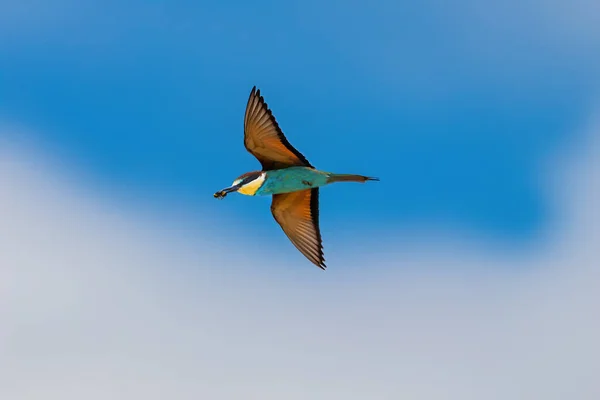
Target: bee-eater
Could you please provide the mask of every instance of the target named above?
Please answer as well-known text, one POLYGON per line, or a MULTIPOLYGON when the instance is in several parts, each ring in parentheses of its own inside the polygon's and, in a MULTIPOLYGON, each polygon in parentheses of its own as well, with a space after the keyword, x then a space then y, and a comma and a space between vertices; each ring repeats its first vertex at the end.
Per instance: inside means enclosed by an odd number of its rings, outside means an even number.
POLYGON ((300 152, 293 147, 287 140, 259 90, 253 87, 247 103, 244 120, 244 144, 247 150, 258 159, 262 166, 262 170, 245 173, 234 180, 231 186, 215 193, 213 197, 221 199, 231 192, 237 192, 248 196, 265 195, 272 195, 271 212, 291 242, 307 259, 322 269, 326 268, 319 225, 319 187, 342 181, 363 183, 367 181, 380 179, 354 174, 336 174, 315 169, 300 152))

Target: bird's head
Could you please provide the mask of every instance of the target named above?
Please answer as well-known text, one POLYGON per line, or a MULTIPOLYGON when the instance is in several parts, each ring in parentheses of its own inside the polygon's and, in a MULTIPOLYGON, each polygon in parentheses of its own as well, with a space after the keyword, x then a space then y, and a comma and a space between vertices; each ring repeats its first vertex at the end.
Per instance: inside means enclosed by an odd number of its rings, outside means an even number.
POLYGON ((215 193, 213 197, 221 199, 225 197, 228 193, 235 192, 251 196, 255 194, 264 182, 266 175, 264 171, 254 171, 243 174, 233 181, 232 185, 215 193))

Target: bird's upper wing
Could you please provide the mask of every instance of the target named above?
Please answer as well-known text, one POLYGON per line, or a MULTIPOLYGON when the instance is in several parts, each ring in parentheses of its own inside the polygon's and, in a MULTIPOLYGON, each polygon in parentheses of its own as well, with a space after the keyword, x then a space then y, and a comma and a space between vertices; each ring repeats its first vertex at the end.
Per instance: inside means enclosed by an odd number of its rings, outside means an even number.
POLYGON ((313 167, 303 155, 290 144, 284 135, 271 111, 260 94, 260 91, 253 87, 247 104, 244 121, 244 143, 247 150, 257 158, 262 165, 263 170, 268 170, 284 168, 292 166, 300 166, 313 167))
POLYGON ((319 226, 319 188, 315 188, 288 193, 273 195, 271 210, 274 217, 290 240, 299 251, 313 263, 322 269, 326 268, 323 251, 322 241, 319 226))

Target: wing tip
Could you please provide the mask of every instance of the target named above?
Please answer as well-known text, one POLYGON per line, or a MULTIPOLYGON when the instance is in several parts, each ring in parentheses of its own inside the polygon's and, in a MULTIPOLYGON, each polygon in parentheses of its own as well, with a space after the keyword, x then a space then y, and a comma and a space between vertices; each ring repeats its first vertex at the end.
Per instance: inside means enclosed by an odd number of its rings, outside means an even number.
POLYGON ((327 267, 325 263, 324 251, 322 237, 320 229, 319 212, 319 188, 312 188, 310 194, 310 206, 312 221, 316 229, 317 239, 319 243, 319 258, 317 266, 323 270, 326 270, 327 267))
POLYGON ((250 103, 254 97, 260 97, 260 90, 259 88, 258 90, 256 85, 254 85, 251 90, 250 94, 249 95, 248 104, 250 104, 250 103))

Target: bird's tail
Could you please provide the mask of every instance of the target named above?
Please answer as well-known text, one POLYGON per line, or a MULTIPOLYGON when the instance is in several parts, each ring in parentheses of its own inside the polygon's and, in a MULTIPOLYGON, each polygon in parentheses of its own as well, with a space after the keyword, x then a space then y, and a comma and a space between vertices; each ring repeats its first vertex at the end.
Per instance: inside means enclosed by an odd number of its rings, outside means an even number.
POLYGON ((335 174, 331 173, 328 178, 327 183, 342 182, 356 182, 363 183, 367 181, 379 181, 379 178, 371 177, 353 174, 335 174))

